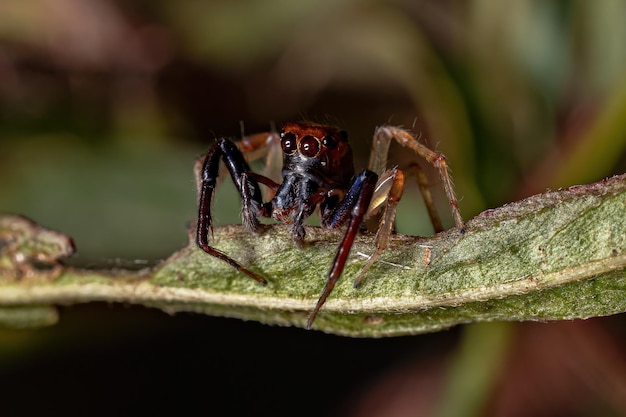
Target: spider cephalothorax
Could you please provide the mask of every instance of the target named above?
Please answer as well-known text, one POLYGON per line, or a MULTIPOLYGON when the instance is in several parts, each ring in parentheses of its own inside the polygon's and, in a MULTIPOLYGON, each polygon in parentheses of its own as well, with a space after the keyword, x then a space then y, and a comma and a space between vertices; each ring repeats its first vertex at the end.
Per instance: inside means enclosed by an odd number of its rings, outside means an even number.
MULTIPOLYGON (((347 228, 329 272, 325 287, 307 322, 307 327, 311 326, 317 314, 340 277, 356 235, 365 218, 377 214, 379 223, 374 252, 355 280, 356 287, 365 273, 386 247, 392 231, 396 208, 404 189, 404 173, 398 169, 384 170, 389 143, 394 139, 402 145, 410 148, 438 168, 449 200, 457 227, 462 228, 462 222, 443 155, 432 151, 420 143, 406 130, 390 126, 382 126, 376 129, 370 166, 372 170, 365 170, 355 176, 352 154, 346 133, 335 127, 312 123, 286 123, 279 134, 256 135, 242 139, 239 146, 228 139, 219 139, 204 158, 198 176, 200 200, 196 241, 198 246, 209 254, 223 260, 261 283, 267 283, 263 277, 247 269, 228 256, 209 245, 209 233, 212 226, 211 201, 217 182, 220 159, 224 162, 242 198, 242 220, 248 230, 257 233, 262 229, 257 217, 270 217, 278 221, 290 224, 294 242, 302 248, 305 236, 304 222, 319 206, 322 228, 337 229, 347 224, 347 228), (283 153, 282 182, 278 183, 265 176, 252 172, 240 149, 251 151, 265 145, 279 143, 283 153), (264 203, 259 184, 263 184, 275 192, 272 198, 264 203)), ((418 175, 418 180, 436 230, 442 229, 428 191, 423 175, 418 175)))
POLYGON ((274 197, 266 206, 267 210, 271 208, 271 212, 260 213, 264 215, 269 215, 276 220, 292 224, 294 239, 300 247, 304 236, 303 221, 314 212, 315 208, 319 203, 323 227, 332 224, 332 214, 338 202, 347 190, 354 175, 352 160, 352 152, 345 133, 333 127, 307 123, 288 123, 280 133, 280 140, 283 157, 282 182, 276 191, 274 197))

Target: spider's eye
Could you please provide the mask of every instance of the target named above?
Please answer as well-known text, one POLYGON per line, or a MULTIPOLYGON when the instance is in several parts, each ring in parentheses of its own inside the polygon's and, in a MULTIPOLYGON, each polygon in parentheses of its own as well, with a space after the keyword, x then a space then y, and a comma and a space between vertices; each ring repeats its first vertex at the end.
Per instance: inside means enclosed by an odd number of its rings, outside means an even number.
POLYGON ((296 136, 291 132, 281 132, 281 146, 284 153, 289 154, 293 153, 297 148, 297 143, 296 136))
POLYGON ((320 143, 318 139, 314 137, 309 135, 302 138, 299 144, 300 151, 304 156, 309 157, 313 157, 317 156, 320 150, 320 143))
POLYGON ((333 148, 335 147, 337 143, 335 139, 331 136, 330 135, 323 138, 322 143, 325 147, 329 148, 333 148))

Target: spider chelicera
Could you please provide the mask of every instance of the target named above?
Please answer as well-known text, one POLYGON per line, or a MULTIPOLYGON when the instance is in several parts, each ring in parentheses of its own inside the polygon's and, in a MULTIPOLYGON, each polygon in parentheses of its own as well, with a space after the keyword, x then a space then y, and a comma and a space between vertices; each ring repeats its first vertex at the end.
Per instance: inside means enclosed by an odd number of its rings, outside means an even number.
MULTIPOLYGON (((226 254, 209 245, 209 236, 212 229, 211 202, 217 184, 221 158, 226 166, 242 200, 242 217, 244 226, 251 232, 260 233, 263 227, 257 217, 267 217, 291 225, 292 238, 297 246, 303 247, 305 236, 304 220, 319 206, 322 227, 332 230, 348 225, 328 274, 325 286, 307 321, 307 328, 311 327, 318 313, 340 277, 358 231, 365 219, 376 218, 377 230, 374 251, 355 279, 354 286, 358 285, 367 271, 386 248, 392 231, 397 205, 403 193, 405 178, 403 171, 397 168, 386 169, 388 151, 392 139, 411 149, 438 169, 457 227, 461 230, 463 226, 445 157, 422 144, 407 130, 387 125, 378 127, 374 134, 369 168, 355 176, 352 154, 346 133, 336 127, 306 122, 292 122, 284 125, 280 133, 268 133, 249 136, 236 143, 226 138, 219 139, 204 157, 200 159, 196 168, 199 191, 199 207, 196 242, 203 251, 226 262, 262 284, 266 284, 266 279, 243 266, 226 254), (242 152, 255 152, 279 142, 283 155, 282 182, 278 183, 266 176, 252 172, 242 152), (264 202, 259 183, 275 193, 272 198, 264 202)), ((436 232, 443 230, 429 191, 425 175, 416 164, 411 167, 416 171, 418 182, 436 232)))

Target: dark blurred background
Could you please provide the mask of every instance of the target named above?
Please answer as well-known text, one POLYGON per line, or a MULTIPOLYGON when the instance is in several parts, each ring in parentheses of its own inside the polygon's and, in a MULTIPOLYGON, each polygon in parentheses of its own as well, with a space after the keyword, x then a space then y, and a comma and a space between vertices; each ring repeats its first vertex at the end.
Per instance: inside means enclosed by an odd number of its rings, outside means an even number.
MULTIPOLYGON (((463 216, 468 219, 483 210, 545 190, 594 181, 626 170, 626 1, 492 1, 338 0, 333 2, 273 0, 220 1, 2 0, 0 7, 0 211, 20 213, 75 237, 79 260, 98 265, 119 259, 155 261, 184 246, 195 211, 194 161, 217 137, 264 131, 287 120, 310 119, 339 125, 350 133, 358 170, 366 166, 373 129, 386 122, 412 128, 429 146, 445 153, 451 166, 463 216)), ((626 372, 623 317, 548 324, 484 324, 463 326, 437 334, 378 340, 355 340, 305 331, 188 314, 171 317, 158 311, 117 305, 97 304, 62 308, 60 324, 44 330, 0 330, 0 415, 117 415, 162 413, 223 415, 446 416, 626 416, 626 372)), ((410 185, 399 209, 398 232, 432 234, 415 186, 410 185)), ((238 223, 239 200, 227 180, 214 201, 218 224, 238 223)), ((407 155, 393 146, 390 164, 408 165, 407 155)), ((438 198, 447 226, 453 225, 444 199, 438 198)), ((435 171, 429 170, 437 197, 443 197, 435 171)))

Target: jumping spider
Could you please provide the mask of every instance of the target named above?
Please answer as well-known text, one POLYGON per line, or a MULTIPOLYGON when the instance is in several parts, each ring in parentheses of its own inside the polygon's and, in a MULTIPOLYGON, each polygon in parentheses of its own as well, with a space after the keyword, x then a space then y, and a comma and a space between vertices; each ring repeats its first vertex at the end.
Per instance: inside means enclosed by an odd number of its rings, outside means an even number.
MULTIPOLYGON (((330 269, 324 289, 307 321, 307 328, 311 327, 316 317, 341 275, 355 238, 364 220, 375 216, 379 219, 374 252, 356 277, 354 285, 358 285, 367 271, 387 246, 392 231, 397 205, 403 193, 405 176, 399 168, 384 169, 391 140, 411 149, 438 169, 457 227, 462 230, 463 222, 459 212, 445 158, 442 154, 434 152, 416 140, 410 132, 394 126, 380 126, 375 130, 369 168, 355 176, 352 154, 346 133, 335 127, 306 122, 294 122, 285 124, 279 134, 271 133, 249 136, 237 143, 225 138, 217 141, 198 165, 199 208, 196 243, 205 252, 226 262, 262 284, 267 283, 264 278, 249 270, 227 255, 209 245, 209 233, 212 229, 211 202, 217 183, 221 158, 226 166, 241 196, 243 225, 251 232, 259 233, 263 227, 258 220, 259 215, 291 225, 292 239, 301 248, 305 238, 304 220, 319 206, 322 227, 331 230, 338 229, 347 223, 347 228, 330 269), (258 151, 269 144, 278 142, 281 146, 283 156, 282 183, 278 183, 266 176, 252 172, 242 152, 258 151), (264 202, 259 184, 263 184, 275 193, 268 202, 264 202)), ((442 230, 423 172, 414 164, 419 184, 436 232, 442 230)))

